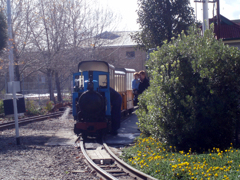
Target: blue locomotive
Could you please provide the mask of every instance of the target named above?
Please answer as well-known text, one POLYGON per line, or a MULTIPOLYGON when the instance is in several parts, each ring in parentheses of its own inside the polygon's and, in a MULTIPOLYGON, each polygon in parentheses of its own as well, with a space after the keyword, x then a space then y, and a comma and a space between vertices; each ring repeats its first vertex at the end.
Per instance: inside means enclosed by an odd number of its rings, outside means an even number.
POLYGON ((122 112, 127 112, 132 113, 133 107, 132 94, 128 92, 131 84, 130 77, 136 70, 127 69, 126 72, 122 71, 121 75, 115 75, 115 67, 111 65, 106 62, 102 61, 90 60, 92 61, 83 61, 79 63, 78 68, 78 72, 73 74, 73 84, 74 90, 72 98, 72 108, 73 116, 76 121, 74 126, 74 130, 75 134, 82 134, 83 138, 88 135, 93 136, 98 136, 104 133, 111 131, 111 120, 110 87, 116 90, 122 97, 122 112))

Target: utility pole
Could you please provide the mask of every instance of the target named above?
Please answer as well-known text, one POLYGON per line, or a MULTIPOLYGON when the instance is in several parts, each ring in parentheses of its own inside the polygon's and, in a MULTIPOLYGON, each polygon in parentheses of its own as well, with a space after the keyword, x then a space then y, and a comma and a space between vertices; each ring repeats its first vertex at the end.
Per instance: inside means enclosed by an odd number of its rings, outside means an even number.
POLYGON ((197 2, 195 2, 195 16, 197 22, 197 2))
POLYGON ((204 32, 208 29, 209 29, 209 24, 208 9, 208 3, 215 3, 216 1, 220 1, 218 0, 212 0, 214 1, 206 0, 197 0, 193 1, 196 3, 198 2, 203 4, 203 16, 202 31, 204 36, 204 32))
POLYGON ((14 66, 13 59, 13 46, 12 29, 11 11, 11 7, 10 0, 7 0, 7 7, 8 25, 8 41, 9 59, 9 69, 10 83, 12 88, 13 102, 14 113, 15 125, 16 137, 16 141, 17 145, 20 145, 19 129, 18 120, 17 100, 16 97, 16 88, 14 78, 14 71, 13 64, 14 66))
POLYGON ((204 0, 203 3, 203 18, 202 31, 204 36, 204 32, 208 29, 209 29, 209 25, 208 10, 208 0, 204 0))

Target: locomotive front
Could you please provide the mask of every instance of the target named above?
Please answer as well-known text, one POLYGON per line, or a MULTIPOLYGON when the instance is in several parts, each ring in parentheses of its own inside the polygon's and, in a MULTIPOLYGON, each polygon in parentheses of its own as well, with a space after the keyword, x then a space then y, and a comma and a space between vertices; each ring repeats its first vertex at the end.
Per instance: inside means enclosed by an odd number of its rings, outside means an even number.
POLYGON ((111 73, 113 68, 114 67, 103 61, 84 61, 78 64, 79 72, 74 74, 73 77, 74 92, 73 93, 73 115, 76 122, 74 129, 75 134, 79 134, 81 133, 83 137, 89 135, 92 136, 100 136, 98 135, 104 133, 108 130, 110 119, 111 119, 110 92, 109 88, 111 84, 111 73))

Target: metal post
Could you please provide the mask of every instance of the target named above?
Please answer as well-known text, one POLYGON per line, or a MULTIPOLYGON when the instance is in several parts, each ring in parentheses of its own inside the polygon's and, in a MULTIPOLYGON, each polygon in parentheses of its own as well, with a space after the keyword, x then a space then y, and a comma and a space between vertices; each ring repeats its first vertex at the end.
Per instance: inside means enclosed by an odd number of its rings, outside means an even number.
POLYGON ((195 16, 197 22, 197 2, 195 2, 195 16))
POLYGON ((202 28, 203 34, 204 35, 205 30, 209 29, 209 25, 208 10, 208 0, 204 0, 206 1, 203 1, 203 24, 202 28))
POLYGON ((11 9, 10 0, 7 0, 7 6, 8 24, 8 35, 9 41, 8 39, 9 56, 9 71, 10 81, 12 85, 13 100, 14 114, 15 123, 16 139, 17 145, 20 145, 19 131, 18 118, 17 102, 16 95, 16 90, 14 81, 14 77, 13 60, 13 46, 12 29, 11 11, 11 9))

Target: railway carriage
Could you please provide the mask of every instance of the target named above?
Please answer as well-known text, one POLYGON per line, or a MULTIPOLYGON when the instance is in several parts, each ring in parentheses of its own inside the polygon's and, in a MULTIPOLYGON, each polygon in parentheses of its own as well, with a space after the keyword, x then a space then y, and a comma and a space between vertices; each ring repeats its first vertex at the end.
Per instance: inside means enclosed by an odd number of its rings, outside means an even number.
POLYGON ((115 67, 103 61, 91 60, 93 61, 84 61, 79 63, 78 68, 78 72, 73 74, 73 81, 74 91, 72 95, 73 104, 72 107, 73 112, 73 116, 76 121, 74 127, 74 131, 77 135, 81 133, 83 137, 90 136, 97 136, 111 131, 111 120, 110 87, 116 90, 122 97, 122 109, 123 114, 131 113, 133 109, 133 97, 129 90, 131 87, 131 80, 130 75, 136 70, 130 70, 130 71, 123 69, 119 70, 115 70, 115 67))
POLYGON ((125 101, 126 91, 126 84, 124 83, 126 78, 125 79, 126 75, 125 72, 121 71, 119 71, 115 70, 114 80, 115 82, 115 91, 116 91, 121 95, 122 99, 121 112, 124 113, 126 108, 125 106, 125 102, 123 101, 125 101))
POLYGON ((125 72, 126 76, 124 82, 125 84, 126 82, 125 88, 126 86, 125 93, 126 94, 124 104, 125 102, 125 108, 126 112, 131 113, 132 113, 133 109, 134 109, 134 105, 133 98, 134 98, 132 90, 132 81, 134 77, 133 74, 136 72, 135 69, 123 68, 118 68, 117 70, 125 72))
POLYGON ((132 83, 133 75, 135 71, 134 69, 124 68, 117 68, 115 71, 115 90, 120 93, 120 94, 122 97, 122 111, 124 114, 125 116, 127 113, 131 114, 134 108, 132 88, 132 83))

